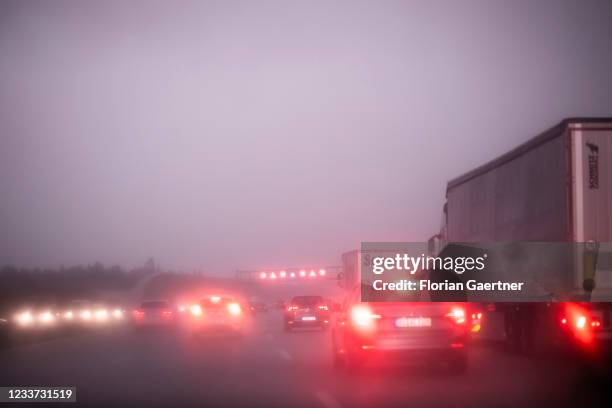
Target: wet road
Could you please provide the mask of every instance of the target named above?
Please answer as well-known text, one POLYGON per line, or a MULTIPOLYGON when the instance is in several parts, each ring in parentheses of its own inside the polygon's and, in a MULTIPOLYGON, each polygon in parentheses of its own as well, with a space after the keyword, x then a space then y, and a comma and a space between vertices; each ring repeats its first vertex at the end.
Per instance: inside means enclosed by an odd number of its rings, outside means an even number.
POLYGON ((312 331, 283 333, 280 312, 271 312, 255 319, 252 331, 241 339, 223 338, 194 339, 187 330, 139 333, 127 328, 86 333, 12 348, 0 352, 0 385, 76 385, 78 402, 89 405, 108 406, 113 403, 122 406, 210 406, 321 407, 326 408, 404 406, 515 406, 545 403, 552 405, 576 402, 585 391, 585 375, 572 364, 557 360, 540 361, 508 354, 492 346, 474 345, 471 350, 469 372, 455 377, 439 367, 371 367, 356 375, 335 372, 331 364, 330 332, 312 331))

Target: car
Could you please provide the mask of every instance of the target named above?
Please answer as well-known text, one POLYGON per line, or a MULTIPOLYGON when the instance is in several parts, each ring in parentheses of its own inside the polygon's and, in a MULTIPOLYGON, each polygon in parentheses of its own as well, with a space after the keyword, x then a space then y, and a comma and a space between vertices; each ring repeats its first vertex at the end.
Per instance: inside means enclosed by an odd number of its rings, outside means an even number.
POLYGON ((452 373, 464 373, 468 366, 467 342, 470 330, 470 322, 466 303, 400 302, 394 302, 392 298, 381 302, 361 302, 361 294, 358 287, 348 295, 335 320, 331 330, 333 361, 335 368, 350 371, 356 371, 369 362, 407 363, 412 362, 444 362, 452 373))
POLYGON ((326 330, 329 326, 330 318, 330 312, 328 302, 323 297, 311 295, 309 296, 297 296, 292 298, 284 313, 284 328, 286 332, 298 327, 319 327, 326 330))
POLYGON ((45 330, 55 328, 58 323, 57 313, 53 307, 49 306, 39 306, 35 307, 26 307, 18 310, 13 319, 15 326, 24 330, 45 330))
POLYGON ((142 302, 139 307, 134 310, 132 316, 132 320, 135 327, 140 329, 147 328, 173 328, 176 324, 176 316, 175 312, 168 301, 164 300, 148 300, 142 302))
POLYGON ((238 336, 242 336, 245 326, 244 307, 240 301, 233 297, 220 295, 211 295, 190 306, 191 324, 193 334, 197 337, 203 334, 232 334, 238 336))
POLYGON ((264 313, 268 313, 268 308, 266 304, 263 302, 256 301, 252 301, 250 302, 249 303, 249 310, 250 310, 252 314, 264 313))
POLYGON ((104 324, 119 322, 124 320, 124 311, 119 307, 109 307, 108 305, 100 303, 95 303, 89 300, 72 300, 66 304, 58 311, 57 316, 62 323, 69 326, 81 325, 104 324))

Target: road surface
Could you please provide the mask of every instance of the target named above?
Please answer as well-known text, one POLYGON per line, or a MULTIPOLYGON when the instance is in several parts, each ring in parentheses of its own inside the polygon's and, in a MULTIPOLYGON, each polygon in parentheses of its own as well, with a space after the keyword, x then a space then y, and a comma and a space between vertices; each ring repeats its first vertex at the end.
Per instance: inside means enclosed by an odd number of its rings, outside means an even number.
POLYGON ((0 385, 64 385, 77 386, 77 401, 88 406, 165 406, 313 407, 328 408, 353 407, 420 406, 519 406, 542 404, 549 406, 570 405, 576 402, 592 401, 603 394, 609 385, 595 381, 569 363, 557 360, 540 361, 510 354, 491 346, 475 345, 471 350, 469 372, 455 377, 439 367, 371 367, 357 375, 337 373, 331 365, 330 333, 318 331, 283 333, 280 312, 274 311, 257 317, 252 331, 241 339, 220 338, 194 339, 185 328, 172 331, 139 333, 128 328, 94 331, 0 350, 0 385))

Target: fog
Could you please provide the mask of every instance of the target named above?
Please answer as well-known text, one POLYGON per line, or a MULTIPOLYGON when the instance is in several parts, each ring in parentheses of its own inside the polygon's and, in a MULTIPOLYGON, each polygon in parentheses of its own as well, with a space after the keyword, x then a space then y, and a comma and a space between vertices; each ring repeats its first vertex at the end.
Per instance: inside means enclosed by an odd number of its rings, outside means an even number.
POLYGON ((0 5, 0 265, 53 266, 95 262, 135 266, 151 256, 164 268, 224 274, 239 269, 338 264, 340 253, 357 247, 361 241, 422 241, 437 232, 446 181, 502 153, 569 116, 612 116, 612 3, 608 1, 418 2, 228 2, 65 2, 3 1, 0 5))

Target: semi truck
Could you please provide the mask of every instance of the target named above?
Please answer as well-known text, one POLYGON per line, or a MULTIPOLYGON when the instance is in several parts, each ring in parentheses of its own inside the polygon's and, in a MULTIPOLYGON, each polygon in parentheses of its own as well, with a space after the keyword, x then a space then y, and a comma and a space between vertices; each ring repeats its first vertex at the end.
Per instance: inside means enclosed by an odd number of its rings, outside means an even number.
POLYGON ((535 282, 545 265, 551 266, 564 295, 556 297, 552 290, 548 299, 529 302, 493 302, 483 306, 492 313, 491 317, 502 317, 506 342, 515 350, 528 353, 550 348, 554 345, 574 347, 595 352, 606 348, 612 339, 612 295, 612 118, 569 118, 499 157, 449 181, 446 187, 446 201, 442 207, 442 220, 439 232, 428 240, 429 254, 438 255, 455 242, 483 245, 494 243, 545 243, 569 245, 573 250, 563 252, 563 256, 552 256, 547 252, 532 254, 535 261, 516 267, 515 260, 507 259, 515 269, 506 271, 510 277, 513 273, 530 274, 535 282))

